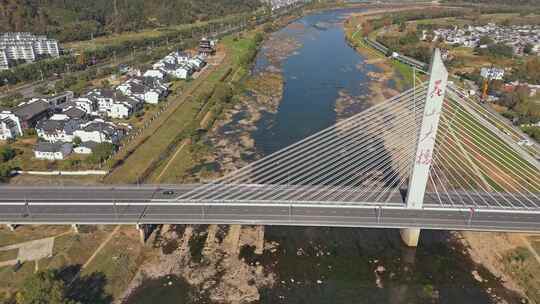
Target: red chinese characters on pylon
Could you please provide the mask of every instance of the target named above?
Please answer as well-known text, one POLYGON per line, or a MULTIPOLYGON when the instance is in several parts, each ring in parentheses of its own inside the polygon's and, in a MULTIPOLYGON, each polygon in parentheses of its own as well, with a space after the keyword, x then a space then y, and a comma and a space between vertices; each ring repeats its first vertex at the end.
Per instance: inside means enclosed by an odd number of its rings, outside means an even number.
POLYGON ((430 165, 432 162, 432 151, 428 149, 423 149, 422 151, 421 149, 416 158, 416 163, 422 165, 430 165))
POLYGON ((430 141, 435 142, 435 130, 433 126, 430 126, 430 130, 425 133, 421 135, 420 142, 430 141))
POLYGON ((434 87, 431 93, 430 92, 430 97, 432 98, 436 96, 439 97, 441 97, 443 94, 442 84, 442 80, 436 80, 435 83, 434 87))

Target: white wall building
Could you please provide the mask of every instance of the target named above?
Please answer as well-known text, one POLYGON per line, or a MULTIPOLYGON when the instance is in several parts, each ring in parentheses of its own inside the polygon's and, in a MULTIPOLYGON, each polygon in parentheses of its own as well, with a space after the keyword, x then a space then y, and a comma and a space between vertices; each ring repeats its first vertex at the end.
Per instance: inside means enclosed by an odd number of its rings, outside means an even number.
POLYGON ((4 70, 9 69, 9 63, 5 49, 0 49, 0 70, 4 70))
POLYGON ((24 60, 28 62, 32 62, 36 60, 41 56, 59 57, 60 53, 58 43, 56 40, 47 38, 46 36, 36 35, 25 32, 14 32, 12 33, 4 33, 0 35, 0 48, 2 55, 0 55, 0 69, 6 69, 5 62, 11 60, 24 60), (4 56, 7 60, 3 60, 4 56))
POLYGON ((72 150, 72 144, 68 143, 63 143, 59 142, 55 143, 43 142, 39 142, 34 149, 34 154, 35 158, 39 159, 55 161, 53 160, 62 160, 66 158, 70 154, 72 150))
POLYGON ((79 129, 74 132, 74 137, 80 138, 82 142, 91 142, 102 143, 106 142, 115 144, 118 143, 124 134, 123 130, 117 128, 115 124, 111 122, 107 122, 100 119, 95 120, 81 125, 79 129))
POLYGON ((484 68, 486 67, 482 68, 480 73, 482 77, 491 80, 502 80, 504 76, 504 71, 503 69, 495 68, 484 68))
POLYGON ((159 100, 167 95, 168 88, 157 78, 144 77, 146 78, 136 77, 138 78, 132 78, 123 83, 116 88, 125 95, 131 97, 135 99, 142 100, 147 103, 152 104, 157 104, 159 100))
POLYGON ((0 140, 5 140, 12 139, 23 134, 21 124, 19 119, 16 115, 11 112, 7 111, 2 111, 0 114, 0 140))
POLYGON ((62 114, 56 114, 48 119, 40 121, 36 126, 36 132, 38 137, 48 142, 72 142, 74 138, 73 133, 80 127, 81 121, 77 119, 71 119, 67 116, 62 114))
POLYGON ((120 92, 108 89, 94 89, 85 95, 84 97, 96 101, 99 113, 108 117, 125 119, 142 108, 142 101, 124 95, 120 92))
POLYGON ((163 80, 164 80, 166 74, 162 71, 157 69, 153 69, 151 70, 147 70, 143 75, 144 77, 148 77, 157 78, 163 80))

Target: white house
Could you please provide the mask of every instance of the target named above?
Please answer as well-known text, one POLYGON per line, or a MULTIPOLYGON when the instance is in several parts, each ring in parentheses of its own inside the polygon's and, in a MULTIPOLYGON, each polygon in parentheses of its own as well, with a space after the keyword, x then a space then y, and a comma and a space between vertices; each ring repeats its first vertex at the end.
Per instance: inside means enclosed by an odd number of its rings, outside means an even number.
POLYGON ((87 141, 89 142, 83 142, 78 146, 73 149, 74 152, 78 154, 92 154, 95 148, 99 143, 91 141, 87 141))
POLYGON ((194 67, 195 70, 199 71, 206 65, 206 61, 200 56, 196 56, 198 57, 194 57, 189 60, 188 61, 189 64, 194 67))
POLYGON ((147 70, 143 75, 144 77, 148 77, 157 78, 162 80, 164 79, 166 74, 162 71, 158 69, 150 69, 152 70, 147 70))
POLYGON ((166 96, 167 92, 167 86, 163 85, 158 78, 151 78, 147 77, 143 78, 138 77, 136 78, 132 78, 123 83, 116 88, 125 95, 132 98, 140 100, 144 100, 144 102, 152 104, 157 104, 161 98, 166 96))
POLYGON ((0 140, 5 140, 12 139, 23 134, 21 124, 19 119, 16 115, 9 111, 2 111, 0 114, 0 140))
POLYGON ((82 142, 91 142, 102 143, 107 142, 115 144, 118 143, 123 136, 124 135, 124 131, 116 126, 114 123, 105 121, 100 119, 97 119, 90 122, 81 125, 80 128, 75 131, 73 135, 76 137, 80 138, 82 142))
POLYGON ((84 98, 92 99, 97 102, 98 108, 99 113, 112 118, 127 118, 142 108, 142 102, 139 100, 124 95, 118 91, 107 89, 94 89, 86 94, 84 98))
POLYGON ((186 79, 193 74, 194 71, 202 69, 206 64, 202 56, 193 57, 189 54, 185 52, 173 52, 163 58, 159 61, 154 64, 153 67, 154 70, 159 70, 172 77, 179 79, 186 79))
POLYGON ((72 142, 74 137, 73 136, 74 131, 78 129, 82 121, 78 119, 72 119, 64 114, 56 114, 48 119, 42 120, 36 125, 36 132, 39 138, 49 142, 72 142))
POLYGON ((73 99, 72 100, 69 104, 69 105, 73 105, 83 110, 87 113, 90 114, 96 111, 97 109, 97 104, 96 100, 84 97, 81 97, 73 99))
POLYGON ((503 69, 495 68, 487 68, 483 67, 485 68, 481 68, 481 73, 480 73, 482 77, 487 79, 494 80, 502 80, 504 76, 504 71, 503 69))
POLYGON ((72 143, 66 143, 58 142, 54 143, 46 142, 39 142, 34 149, 34 154, 35 158, 39 159, 50 160, 62 160, 66 158, 70 154, 72 150, 72 143))

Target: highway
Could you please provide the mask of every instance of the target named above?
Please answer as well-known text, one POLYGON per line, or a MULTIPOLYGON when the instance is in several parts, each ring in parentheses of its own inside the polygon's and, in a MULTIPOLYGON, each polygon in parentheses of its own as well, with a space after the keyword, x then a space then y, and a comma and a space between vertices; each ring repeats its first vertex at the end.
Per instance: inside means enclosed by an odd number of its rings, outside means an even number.
MULTIPOLYGON (((540 209, 477 208, 473 210, 466 206, 457 207, 430 203, 425 204, 423 209, 408 209, 399 201, 399 194, 386 203, 352 202, 348 203, 294 202, 223 202, 201 201, 176 201, 177 197, 190 191, 199 185, 162 186, 70 187, 0 187, 0 223, 8 224, 211 224, 281 225, 392 228, 413 228, 459 230, 540 232, 540 209)), ((260 188, 246 185, 246 189, 258 189, 260 188)))

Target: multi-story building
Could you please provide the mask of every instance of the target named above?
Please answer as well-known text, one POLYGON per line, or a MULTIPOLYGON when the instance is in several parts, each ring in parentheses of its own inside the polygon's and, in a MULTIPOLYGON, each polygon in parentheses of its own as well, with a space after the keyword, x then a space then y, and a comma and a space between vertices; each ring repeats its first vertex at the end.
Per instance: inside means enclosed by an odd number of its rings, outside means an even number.
POLYGON ((4 49, 0 49, 0 70, 5 70, 9 68, 9 62, 6 53, 4 49))
POLYGON ((10 61, 23 60, 27 62, 32 62, 37 60, 44 56, 58 57, 60 54, 58 43, 56 40, 47 38, 46 36, 34 35, 30 33, 20 32, 15 32, 11 33, 5 33, 0 36, 0 70, 9 68, 10 61))
POLYGON ((8 111, 2 111, 0 114, 0 140, 4 140, 13 139, 18 136, 22 136, 22 130, 20 122, 18 117, 12 113, 8 111))

